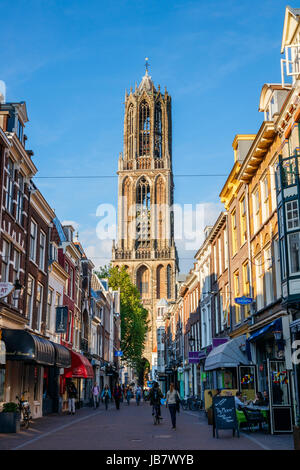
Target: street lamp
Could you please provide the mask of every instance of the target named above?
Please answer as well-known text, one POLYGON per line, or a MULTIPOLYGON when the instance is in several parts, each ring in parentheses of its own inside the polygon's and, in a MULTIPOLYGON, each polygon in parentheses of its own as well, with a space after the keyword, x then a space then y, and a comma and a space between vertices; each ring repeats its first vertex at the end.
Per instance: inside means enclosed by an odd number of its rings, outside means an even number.
POLYGON ((21 297, 23 293, 23 287, 18 279, 16 279, 14 285, 13 300, 19 300, 21 297))

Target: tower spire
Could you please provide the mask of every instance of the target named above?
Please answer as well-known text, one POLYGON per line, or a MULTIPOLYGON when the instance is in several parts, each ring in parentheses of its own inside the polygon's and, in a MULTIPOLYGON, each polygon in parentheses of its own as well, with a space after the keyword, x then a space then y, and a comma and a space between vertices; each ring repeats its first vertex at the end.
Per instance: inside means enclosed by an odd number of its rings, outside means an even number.
POLYGON ((147 56, 145 59, 146 63, 145 61, 146 75, 148 75, 148 69, 150 65, 148 62, 148 61, 149 60, 147 56))

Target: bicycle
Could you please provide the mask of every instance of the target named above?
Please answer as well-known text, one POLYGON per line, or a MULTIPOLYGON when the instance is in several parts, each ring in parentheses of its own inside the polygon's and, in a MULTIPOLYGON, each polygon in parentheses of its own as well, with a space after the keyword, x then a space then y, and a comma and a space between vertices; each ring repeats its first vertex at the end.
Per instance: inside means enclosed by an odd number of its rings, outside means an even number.
POLYGON ((21 425, 28 429, 29 427, 30 420, 32 419, 29 401, 24 399, 24 394, 27 393, 26 391, 22 393, 21 398, 18 397, 20 396, 15 396, 18 401, 18 405, 21 416, 21 425))
POLYGON ((158 405, 154 405, 154 425, 160 424, 160 421, 161 417, 159 416, 160 406, 158 405))

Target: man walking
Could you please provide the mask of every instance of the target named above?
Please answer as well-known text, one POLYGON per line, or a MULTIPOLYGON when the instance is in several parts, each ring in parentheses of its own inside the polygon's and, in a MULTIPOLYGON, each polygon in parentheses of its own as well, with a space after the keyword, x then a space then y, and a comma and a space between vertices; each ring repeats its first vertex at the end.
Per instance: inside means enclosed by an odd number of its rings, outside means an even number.
POLYGON ((116 409, 119 410, 120 408, 120 401, 122 397, 122 389, 119 383, 117 383, 114 388, 113 393, 114 401, 115 399, 116 409))
POLYGON ((69 410, 69 414, 75 415, 75 400, 77 397, 77 390, 75 385, 71 380, 67 385, 67 391, 69 410))
POLYGON ((101 397, 104 401, 105 403, 105 407, 107 411, 108 408, 108 403, 110 398, 111 400, 111 393, 109 388, 108 385, 105 385, 105 387, 102 392, 101 397))

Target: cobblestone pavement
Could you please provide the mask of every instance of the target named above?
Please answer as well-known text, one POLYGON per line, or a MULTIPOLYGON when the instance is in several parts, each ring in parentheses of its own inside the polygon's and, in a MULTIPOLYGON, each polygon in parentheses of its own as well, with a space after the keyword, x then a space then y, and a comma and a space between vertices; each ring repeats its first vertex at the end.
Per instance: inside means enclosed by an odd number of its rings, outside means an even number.
POLYGON ((293 449, 293 440, 291 435, 285 435, 273 436, 256 432, 241 432, 240 438, 232 438, 232 431, 220 431, 220 439, 212 438, 212 426, 207 426, 207 421, 201 413, 182 411, 177 416, 177 431, 172 430, 169 412, 166 408, 162 406, 162 424, 154 426, 149 403, 142 403, 138 408, 133 400, 130 405, 123 403, 119 411, 112 405, 106 412, 102 403, 98 409, 84 408, 77 411, 75 416, 65 415, 51 415, 35 420, 29 430, 22 429, 18 434, 0 434, 0 450, 90 450, 94 449, 117 450, 219 450, 288 450, 293 449))

